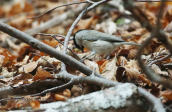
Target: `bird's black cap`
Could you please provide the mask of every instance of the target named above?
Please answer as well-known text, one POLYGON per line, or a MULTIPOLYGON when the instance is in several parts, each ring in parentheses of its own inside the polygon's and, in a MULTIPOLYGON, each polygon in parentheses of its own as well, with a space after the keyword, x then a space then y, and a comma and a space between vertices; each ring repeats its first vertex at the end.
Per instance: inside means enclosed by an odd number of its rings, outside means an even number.
POLYGON ((76 34, 81 31, 86 30, 84 29, 80 30, 79 30, 74 34, 73 39, 75 46, 83 52, 84 52, 84 46, 81 47, 77 44, 76 39, 76 34))

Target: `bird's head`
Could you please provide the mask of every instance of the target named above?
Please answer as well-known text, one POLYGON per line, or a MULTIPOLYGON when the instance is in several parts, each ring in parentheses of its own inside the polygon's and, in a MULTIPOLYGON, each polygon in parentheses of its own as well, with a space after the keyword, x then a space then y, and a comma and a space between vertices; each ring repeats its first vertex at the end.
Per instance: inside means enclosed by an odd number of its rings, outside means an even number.
POLYGON ((79 30, 74 34, 73 39, 75 46, 83 52, 84 52, 84 47, 82 43, 82 34, 83 36, 82 31, 84 30, 79 30))

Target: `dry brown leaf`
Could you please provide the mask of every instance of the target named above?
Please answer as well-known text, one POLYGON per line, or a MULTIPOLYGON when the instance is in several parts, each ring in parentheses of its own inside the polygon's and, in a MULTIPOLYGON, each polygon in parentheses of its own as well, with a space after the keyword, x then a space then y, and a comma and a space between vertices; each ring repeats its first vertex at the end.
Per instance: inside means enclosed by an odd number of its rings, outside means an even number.
POLYGON ((31 72, 37 67, 38 63, 39 62, 31 62, 26 65, 22 65, 24 66, 20 67, 18 73, 24 72, 27 73, 31 72))
POLYGON ((101 74, 103 76, 107 79, 115 81, 117 81, 115 76, 116 74, 117 67, 116 62, 116 57, 115 57, 107 63, 101 74))
POLYGON ((4 17, 6 12, 4 10, 0 5, 0 18, 4 17))
POLYGON ((137 60, 131 60, 127 62, 127 66, 126 64, 125 67, 130 68, 135 68, 139 70, 140 71, 141 70, 138 64, 137 60))
POLYGON ((168 68, 168 73, 171 78, 172 78, 172 70, 169 70, 168 68))
POLYGON ((1 55, 0 56, 0 67, 2 67, 2 65, 3 65, 5 60, 5 56, 1 55))
POLYGON ((8 16, 13 16, 22 12, 22 10, 21 3, 16 3, 18 4, 13 5, 9 11, 8 16))
POLYGON ((22 61, 15 64, 13 65, 16 66, 22 66, 26 64, 27 64, 28 60, 29 60, 29 56, 27 54, 24 59, 22 61))
POLYGON ((72 97, 76 97, 81 95, 82 93, 82 88, 78 85, 73 85, 72 90, 71 88, 72 97))
POLYGON ((132 68, 125 68, 127 73, 126 73, 130 78, 135 79, 139 79, 139 75, 140 73, 138 69, 134 68, 130 67, 132 68))
POLYGON ((171 101, 172 99, 172 91, 170 90, 166 90, 161 92, 161 96, 165 98, 167 100, 171 101))
POLYGON ((165 76, 168 76, 168 73, 165 71, 161 71, 161 69, 155 64, 154 63, 151 67, 153 71, 154 70, 155 73, 159 75, 161 75, 161 74, 165 76))
POLYGON ((95 18, 93 17, 91 17, 87 19, 81 19, 77 26, 76 27, 75 31, 73 32, 75 32, 81 29, 88 29, 91 25, 93 21, 95 18))
POLYGON ((40 102, 38 101, 30 101, 30 104, 33 109, 39 109, 40 105, 40 102))
POLYGON ((149 81, 145 76, 146 75, 140 74, 139 77, 142 81, 146 83, 150 86, 151 86, 152 82, 149 81))
POLYGON ((24 99, 22 100, 20 100, 15 103, 15 108, 27 107, 31 105, 30 104, 29 102, 31 101, 24 99))
POLYGON ((16 73, 14 72, 9 72, 7 69, 7 67, 3 67, 2 70, 1 75, 2 75, 7 78, 10 77, 14 77, 12 76, 16 73))
POLYGON ((17 17, 19 18, 14 18, 13 20, 9 22, 9 25, 18 29, 22 31, 26 31, 25 30, 30 28, 31 26, 32 20, 31 19, 27 19, 27 17, 23 15, 24 16, 17 17))
POLYGON ((52 78, 54 76, 52 75, 48 72, 47 71, 43 71, 42 68, 39 67, 33 79, 33 81, 39 80, 43 80, 48 78, 52 78))
POLYGON ((69 89, 65 89, 63 92, 63 95, 66 97, 70 98, 71 96, 71 91, 69 89))
POLYGON ((55 94, 55 96, 54 94, 55 100, 59 101, 63 101, 67 100, 67 97, 64 96, 59 94, 55 94))
POLYGON ((120 36, 125 37, 130 37, 139 36, 145 33, 147 31, 145 29, 141 28, 137 29, 135 31, 129 32, 127 31, 125 32, 120 36))
POLYGON ((126 58, 131 59, 136 58, 137 50, 138 49, 131 49, 129 52, 128 57, 126 58))
POLYGON ((102 64, 101 63, 101 67, 99 64, 99 61, 98 64, 100 67, 99 66, 100 72, 101 74, 102 72, 105 68, 105 67, 108 62, 108 60, 104 60, 102 64))
POLYGON ((23 1, 18 3, 17 3, 12 6, 8 13, 8 16, 15 16, 13 15, 19 14, 23 12, 28 12, 33 11, 33 6, 27 2, 23 1))
POLYGON ((120 56, 118 60, 118 62, 119 66, 123 66, 127 65, 127 61, 125 57, 124 56, 120 56))

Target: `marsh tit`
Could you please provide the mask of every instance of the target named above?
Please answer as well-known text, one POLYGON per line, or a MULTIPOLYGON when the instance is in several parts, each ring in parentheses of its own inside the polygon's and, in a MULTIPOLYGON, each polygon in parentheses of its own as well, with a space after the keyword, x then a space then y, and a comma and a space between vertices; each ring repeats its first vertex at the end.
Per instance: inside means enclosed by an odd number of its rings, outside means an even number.
POLYGON ((101 54, 103 54, 107 55, 111 53, 119 47, 119 46, 124 45, 133 45, 140 46, 140 44, 133 43, 131 42, 127 42, 113 35, 108 34, 104 33, 94 30, 81 30, 77 31, 74 35, 73 39, 75 46, 83 52, 84 47, 93 52, 88 56, 86 58, 82 59, 82 61, 95 54, 103 55, 101 54))

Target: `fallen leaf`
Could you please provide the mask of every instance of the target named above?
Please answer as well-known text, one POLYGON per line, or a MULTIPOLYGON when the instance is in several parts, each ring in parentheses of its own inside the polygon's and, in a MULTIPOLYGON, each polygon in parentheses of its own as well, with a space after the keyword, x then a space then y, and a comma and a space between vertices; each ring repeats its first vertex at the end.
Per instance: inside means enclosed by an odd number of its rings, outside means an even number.
POLYGON ((38 101, 30 101, 30 104, 33 109, 39 109, 40 105, 40 102, 38 101))
POLYGON ((139 79, 139 75, 140 73, 138 69, 134 68, 130 67, 132 68, 124 68, 126 69, 126 73, 130 78, 135 79, 139 79))
POLYGON ((34 77, 33 76, 33 81, 39 80, 43 80, 49 78, 53 78, 54 76, 49 73, 49 72, 41 70, 43 69, 39 67, 37 70, 37 71, 34 77))
POLYGON ((21 68, 20 66, 18 73, 24 72, 27 73, 31 72, 37 67, 38 63, 39 62, 31 62, 27 64, 22 66, 21 68))
POLYGON ((106 79, 110 80, 117 81, 115 76, 116 76, 117 65, 116 64, 116 57, 115 57, 107 63, 105 67, 101 73, 101 75, 105 77, 106 79))
POLYGON ((151 67, 153 71, 154 70, 155 73, 159 75, 161 75, 161 74, 165 76, 168 76, 168 73, 165 71, 161 71, 161 69, 155 64, 154 63, 151 67))

